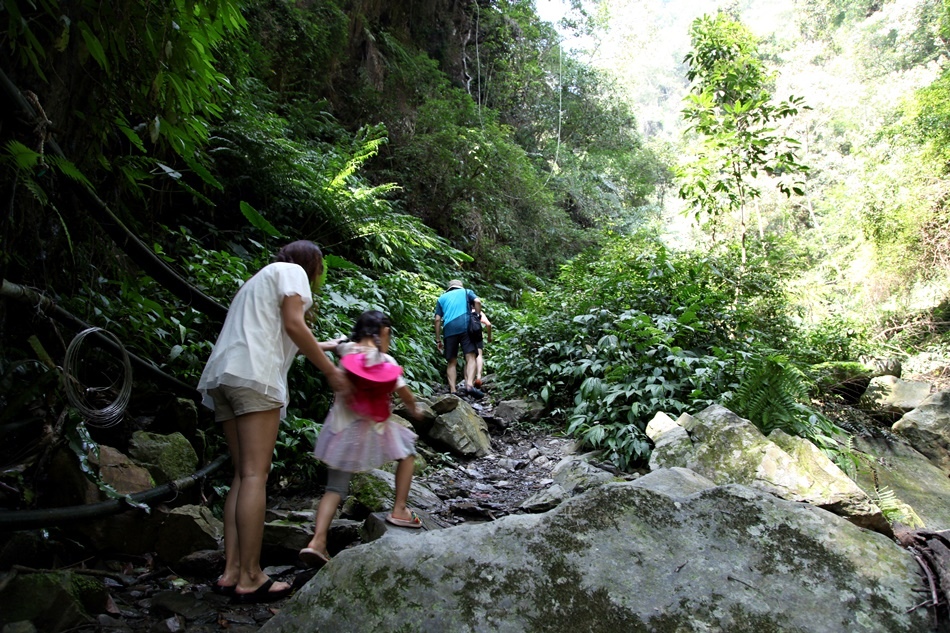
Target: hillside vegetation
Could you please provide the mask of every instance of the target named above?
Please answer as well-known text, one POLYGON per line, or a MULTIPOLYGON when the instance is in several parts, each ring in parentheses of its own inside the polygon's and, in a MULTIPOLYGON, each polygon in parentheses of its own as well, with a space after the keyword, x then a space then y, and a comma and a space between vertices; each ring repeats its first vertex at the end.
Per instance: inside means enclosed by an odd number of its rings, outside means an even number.
MULTIPOLYGON (((442 381, 443 364, 432 341, 432 307, 448 279, 461 277, 484 298, 498 341, 485 352, 498 396, 534 396, 548 404, 548 424, 603 449, 623 469, 642 463, 651 448, 642 430, 652 415, 723 402, 764 427, 782 426, 839 455, 847 444, 838 428, 811 408, 821 363, 854 360, 864 353, 903 355, 925 348, 943 354, 947 239, 950 4, 945 0, 801 0, 794 3, 710 2, 702 14, 683 14, 678 2, 571 2, 560 30, 538 18, 532 2, 372 2, 244 0, 77 2, 6 0, 0 10, 0 65, 3 71, 0 264, 3 280, 39 291, 75 318, 113 333, 127 349, 179 383, 136 372, 127 419, 142 419, 196 382, 231 295, 286 240, 309 238, 323 246, 330 270, 318 297, 317 334, 326 339, 346 332, 362 310, 378 307, 394 318, 394 350, 416 392, 428 394, 442 381), (566 44, 570 32, 625 52, 611 63, 566 44), (646 16, 619 37, 627 15, 646 16), (666 44, 641 71, 653 43, 666 44)), ((86 427, 56 380, 77 323, 53 322, 8 297, 0 305, 0 433, 11 440, 0 453, 7 506, 29 506, 29 486, 50 438, 86 438, 86 427)), ((302 365, 292 372, 292 412, 274 465, 292 470, 330 403, 323 379, 302 365)), ((221 450, 208 418, 206 457, 221 450)))

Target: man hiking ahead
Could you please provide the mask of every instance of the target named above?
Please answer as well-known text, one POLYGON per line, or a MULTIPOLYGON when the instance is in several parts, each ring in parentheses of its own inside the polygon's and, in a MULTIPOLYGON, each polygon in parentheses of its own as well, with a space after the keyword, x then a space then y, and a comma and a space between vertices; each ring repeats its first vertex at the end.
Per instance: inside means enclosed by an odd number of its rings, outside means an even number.
POLYGON ((446 290, 437 300, 434 320, 436 342, 439 350, 443 352, 448 363, 446 373, 450 393, 456 393, 458 351, 460 346, 465 356, 464 372, 465 376, 463 392, 477 399, 482 398, 485 394, 474 386, 477 352, 476 346, 469 336, 468 326, 472 304, 476 297, 473 291, 464 289, 463 284, 460 280, 451 280, 446 290))

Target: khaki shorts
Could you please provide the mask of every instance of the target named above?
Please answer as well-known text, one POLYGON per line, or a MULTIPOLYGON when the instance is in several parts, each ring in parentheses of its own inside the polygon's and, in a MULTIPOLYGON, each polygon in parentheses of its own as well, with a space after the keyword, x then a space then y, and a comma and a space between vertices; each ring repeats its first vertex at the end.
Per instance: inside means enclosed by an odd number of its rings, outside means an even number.
POLYGON ((208 391, 214 402, 215 422, 223 422, 250 413, 283 408, 284 403, 270 396, 265 395, 250 388, 222 385, 208 391))

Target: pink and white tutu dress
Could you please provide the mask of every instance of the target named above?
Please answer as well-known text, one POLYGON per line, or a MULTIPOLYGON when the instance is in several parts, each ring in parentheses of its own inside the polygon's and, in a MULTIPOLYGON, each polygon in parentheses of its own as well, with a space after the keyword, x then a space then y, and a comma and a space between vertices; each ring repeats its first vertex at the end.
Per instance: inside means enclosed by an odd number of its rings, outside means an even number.
POLYGON ((387 354, 381 354, 374 348, 347 342, 338 346, 336 352, 341 358, 341 363, 348 371, 352 368, 360 372, 355 379, 355 392, 348 403, 337 397, 325 420, 314 449, 314 455, 331 468, 346 472, 362 472, 374 469, 392 461, 400 460, 416 453, 415 444, 418 437, 413 431, 398 423, 391 414, 390 397, 394 391, 406 385, 400 369, 396 378, 383 382, 365 382, 362 378, 374 381, 373 370, 378 363, 385 363, 398 368, 396 361, 387 354), (356 368, 347 355, 361 355, 360 361, 367 359, 366 375, 356 368))

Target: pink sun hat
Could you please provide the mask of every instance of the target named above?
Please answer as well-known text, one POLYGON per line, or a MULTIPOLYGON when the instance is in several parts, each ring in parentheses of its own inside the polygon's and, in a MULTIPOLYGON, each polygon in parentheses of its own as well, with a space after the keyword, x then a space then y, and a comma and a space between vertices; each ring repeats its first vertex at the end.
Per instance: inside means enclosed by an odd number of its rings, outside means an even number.
POLYGON ((396 380, 404 371, 399 365, 386 361, 381 354, 370 354, 361 353, 344 355, 340 363, 349 374, 356 387, 349 403, 355 413, 368 417, 377 422, 383 422, 390 417, 390 395, 395 389, 396 380))

